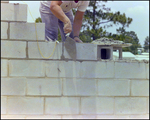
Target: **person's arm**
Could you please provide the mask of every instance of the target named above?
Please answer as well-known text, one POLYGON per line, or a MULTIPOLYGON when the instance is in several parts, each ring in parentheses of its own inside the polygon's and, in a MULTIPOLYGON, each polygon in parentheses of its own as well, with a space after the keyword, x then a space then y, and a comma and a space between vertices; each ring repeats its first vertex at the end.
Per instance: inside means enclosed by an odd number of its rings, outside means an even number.
POLYGON ((74 20, 73 28, 73 32, 74 36, 78 36, 73 38, 75 39, 74 40, 77 42, 83 42, 79 39, 79 35, 82 24, 82 20, 84 15, 84 12, 78 11, 77 10, 74 20))
POLYGON ((50 8, 50 9, 54 15, 64 23, 64 31, 65 33, 69 33, 73 30, 72 29, 71 23, 69 19, 64 13, 61 7, 60 6, 62 3, 62 1, 51 1, 50 8))

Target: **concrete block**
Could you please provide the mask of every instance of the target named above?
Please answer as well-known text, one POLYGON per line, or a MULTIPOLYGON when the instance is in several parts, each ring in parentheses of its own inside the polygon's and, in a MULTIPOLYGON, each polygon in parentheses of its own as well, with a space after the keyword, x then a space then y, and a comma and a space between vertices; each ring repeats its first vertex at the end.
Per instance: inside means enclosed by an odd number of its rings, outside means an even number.
POLYGON ((150 80, 149 79, 149 64, 145 64, 146 66, 146 79, 150 80))
POLYGON ((70 78, 74 77, 78 78, 79 77, 80 67, 80 62, 68 61, 69 62, 63 61, 47 61, 45 67, 46 65, 46 76, 49 77, 66 77, 64 78, 68 77, 72 77, 70 78))
POLYGON ((131 80, 131 96, 149 96, 149 81, 147 80, 131 80))
POLYGON ((16 4, 16 5, 13 3, 8 3, 10 4, 6 3, 1 3, 1 21, 12 21, 19 22, 17 21, 27 22, 27 5, 25 4, 16 4))
POLYGON ((99 45, 97 47, 97 56, 98 60, 105 59, 113 60, 113 46, 99 45))
POLYGON ((148 103, 147 108, 147 113, 149 113, 149 96, 147 99, 147 105, 148 103))
POLYGON ((33 97, 8 97, 8 114, 14 114, 18 115, 25 114, 30 114, 34 115, 34 114, 38 115, 39 114, 43 114, 43 110, 44 100, 42 97, 35 97, 37 98, 33 97))
POLYGON ((40 23, 36 24, 36 30, 35 27, 35 23, 10 23, 10 39, 23 40, 35 40, 35 41, 37 40, 36 36, 36 32, 37 30, 37 34, 38 40, 42 40, 45 41, 45 25, 44 23, 40 23))
MULTIPOLYGON (((1 22, 1 39, 8 39, 8 22, 1 22)), ((2 12, 1 11, 1 13, 2 13, 2 12)))
POLYGON ((2 39, 1 44, 1 57, 10 58, 26 58, 26 42, 20 41, 3 41, 2 39))
POLYGON ((115 78, 135 78, 142 79, 146 79, 146 78, 145 63, 131 62, 130 63, 126 62, 115 62, 115 78))
POLYGON ((64 77, 65 72, 64 67, 64 61, 47 61, 45 62, 46 70, 46 76, 49 77, 64 77))
POLYGON ((97 95, 97 85, 96 80, 90 79, 80 79, 73 78, 69 79, 63 79, 63 95, 68 96, 93 96, 97 95))
POLYGON ((115 100, 115 114, 146 114, 147 112, 147 98, 141 97, 116 97, 115 100))
POLYGON ((96 115, 62 115, 62 119, 96 119, 96 115))
POLYGON ((146 115, 129 115, 129 118, 132 119, 149 119, 149 114, 144 114, 146 115))
POLYGON ((80 98, 74 97, 55 97, 51 98, 45 98, 45 114, 58 114, 56 115, 61 114, 79 114, 79 102, 80 98))
MULTIPOLYGON (((83 44, 79 43, 76 43, 76 51, 77 55, 76 53, 76 59, 79 60, 97 60, 97 45, 89 43, 81 43, 83 44)), ((68 53, 64 47, 64 54, 65 58, 72 59, 68 53)))
POLYGON ((9 1, 1 1, 1 3, 9 3, 9 1))
MULTIPOLYGON (((82 44, 77 43, 76 46, 76 52, 77 54, 76 59, 79 60, 97 60, 97 46, 93 44, 86 43, 82 44)), ((44 56, 45 57, 49 57, 52 53, 55 46, 55 42, 48 42, 50 43, 44 42, 39 42, 39 47, 41 51, 44 56)), ((43 58, 40 54, 39 50, 38 49, 37 43, 33 42, 29 42, 28 45, 28 50, 29 58, 43 58)), ((57 43, 56 48, 53 55, 48 59, 61 59, 62 51, 62 43, 60 42, 61 43, 57 43)), ((67 59, 72 59, 69 55, 64 46, 64 57, 67 59)))
POLYGON ((6 111, 7 107, 6 109, 7 103, 7 97, 1 96, 1 114, 6 114, 6 111))
POLYGON ((26 119, 61 119, 61 115, 26 115, 26 119))
POLYGON ((56 96, 60 96, 62 92, 62 80, 60 79, 39 79, 35 78, 37 79, 27 79, 27 95, 47 95, 51 96, 49 95, 56 96))
POLYGON ((2 78, 1 81, 1 95, 25 95, 26 86, 26 82, 24 78, 2 78))
MULTIPOLYGON (((47 59, 60 59, 62 51, 62 49, 60 49, 60 45, 61 47, 60 43, 58 44, 57 42, 57 45, 55 42, 47 42, 49 43, 45 42, 39 42, 38 41, 40 50, 44 57, 49 57, 51 55, 51 57, 47 59), (56 45, 56 48, 55 47, 55 43, 56 45), (54 48, 56 49, 54 50, 54 49, 54 48), (53 52, 53 51, 53 50, 55 51, 53 52), (52 56, 52 52, 53 54, 52 56)), ((28 42, 28 52, 29 58, 43 58, 39 51, 38 47, 37 42, 28 42)))
POLYGON ((107 80, 107 79, 105 80, 98 80, 98 95, 103 96, 129 96, 130 94, 130 80, 114 80, 116 79, 112 80, 107 80))
POLYGON ((97 119, 128 119, 129 117, 129 115, 97 115, 97 119))
POLYGON ((80 77, 83 78, 114 78, 114 62, 107 62, 97 61, 95 62, 91 61, 93 62, 89 61, 85 61, 87 62, 82 62, 80 66, 80 77))
POLYGON ((7 76, 8 70, 7 71, 7 66, 8 60, 2 59, 1 60, 1 77, 3 77, 7 76))
POLYGON ((45 72, 44 61, 36 60, 10 60, 9 63, 9 75, 12 76, 18 76, 33 77, 43 77, 45 76, 45 72))
POLYGON ((97 45, 89 43, 83 43, 85 44, 78 43, 76 44, 77 48, 77 59, 82 60, 97 60, 97 45))
POLYGON ((25 119, 27 117, 24 115, 1 115, 1 118, 4 119, 25 119))
POLYGON ((112 97, 82 97, 81 100, 81 114, 106 114, 104 115, 109 114, 113 114, 114 108, 113 109, 114 103, 114 98, 112 97))

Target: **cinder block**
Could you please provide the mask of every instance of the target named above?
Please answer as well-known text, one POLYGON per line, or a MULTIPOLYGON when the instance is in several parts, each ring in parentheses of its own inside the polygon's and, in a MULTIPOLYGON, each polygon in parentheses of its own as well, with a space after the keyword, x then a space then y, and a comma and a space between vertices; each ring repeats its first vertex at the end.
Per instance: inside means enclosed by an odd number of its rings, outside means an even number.
POLYGON ((85 44, 78 43, 76 44, 77 48, 77 59, 82 60, 97 60, 97 45, 89 43, 83 43, 85 44))
POLYGON ((113 109, 114 103, 114 98, 112 97, 82 97, 81 100, 81 114, 106 114, 104 115, 109 114, 113 114, 114 108, 113 109))
POLYGON ((146 114, 147 112, 147 98, 141 97, 116 97, 115 100, 115 114, 146 114))
POLYGON ((79 77, 80 67, 80 62, 68 61, 69 62, 63 61, 47 61, 45 67, 46 65, 46 76, 49 77, 66 77, 64 78, 68 77, 72 77, 70 78, 74 77, 78 78, 79 77))
POLYGON ((13 3, 8 3, 10 4, 6 3, 1 3, 1 21, 12 21, 19 22, 17 21, 27 22, 27 5, 25 4, 16 4, 16 5, 13 3))
POLYGON ((113 46, 99 45, 97 47, 97 56, 98 60, 105 59, 113 60, 113 46))
MULTIPOLYGON (((79 60, 97 60, 97 46, 94 44, 85 43, 83 44, 76 43, 76 59, 79 60)), ((56 43, 54 42, 48 42, 50 43, 44 42, 39 42, 39 47, 44 57, 49 57, 52 53, 54 49, 56 43)), ((28 50, 29 58, 43 58, 40 53, 38 49, 37 43, 33 42, 29 42, 28 45, 28 50)), ((53 54, 49 59, 61 59, 62 53, 62 43, 60 42, 61 43, 57 43, 55 50, 53 54)), ((67 59, 73 59, 69 56, 68 51, 67 53, 65 46, 64 48, 64 57, 67 59)))
POLYGON ((10 60, 9 63, 9 75, 12 76, 18 76, 33 77, 43 77, 45 76, 45 72, 44 61, 36 60, 10 60))
POLYGON ((43 110, 44 100, 42 97, 35 97, 37 98, 33 97, 8 97, 8 114, 14 114, 18 115, 25 114, 30 114, 34 115, 34 114, 38 115, 39 114, 43 114, 43 110))
POLYGON ((60 59, 62 51, 61 47, 60 49, 61 43, 57 43, 57 45, 55 42, 47 42, 49 43, 45 42, 38 42, 39 44, 39 48, 38 50, 38 47, 37 42, 32 42, 28 42, 28 52, 29 58, 40 58, 47 57, 48 59, 60 59), (40 48, 40 50, 43 55, 43 56, 41 55, 39 51, 40 48), (50 56, 52 57, 48 58, 50 55, 52 55, 50 56), (56 44, 56 48, 55 47, 55 43, 56 44), (53 53, 54 54, 53 55, 51 54, 53 53), (54 50, 54 49, 54 48, 56 49, 54 50), (53 50, 55 51, 53 52, 53 51, 53 50))
POLYGON ((149 64, 145 64, 146 66, 146 79, 150 80, 149 79, 149 64))
MULTIPOLYGON (((77 55, 76 53, 76 59, 79 60, 97 60, 97 45, 89 43, 85 43, 81 44, 82 43, 76 43, 76 51, 77 55)), ((65 58, 72 59, 66 50, 65 46, 64 48, 64 54, 65 58)))
MULTIPOLYGON (((1 22, 1 39, 8 39, 8 23, 6 22, 1 22)), ((1 4, 2 6, 2 3, 1 4)), ((1 11, 1 13, 2 13, 2 12, 1 11)))
POLYGON ((7 97, 1 96, 1 114, 6 114, 6 111, 7 107, 6 109, 7 103, 7 97))
POLYGON ((27 117, 24 115, 1 115, 1 118, 4 119, 25 119, 27 117))
POLYGON ((96 119, 96 115, 62 115, 62 119, 96 119))
POLYGON ((23 40, 34 40, 36 41, 37 39, 38 37, 38 40, 42 40, 45 41, 45 25, 44 23, 40 23, 36 24, 36 30, 35 27, 35 23, 10 23, 10 39, 23 40), (36 39, 36 34, 37 36, 37 37, 36 39), (36 33, 37 30, 37 34, 36 33))
POLYGON ((1 57, 14 58, 26 58, 26 42, 20 41, 3 41, 2 39, 1 44, 1 57))
POLYGON ((68 96, 93 96, 97 94, 96 91, 97 93, 97 87, 96 80, 90 79, 80 79, 73 78, 69 79, 63 79, 63 95, 68 96))
POLYGON ((2 59, 1 60, 1 77, 3 77, 7 76, 7 72, 8 72, 7 68, 7 64, 8 60, 2 59))
POLYGON ((114 69, 114 62, 107 62, 97 61, 95 62, 91 61, 93 62, 89 61, 85 61, 87 62, 82 62, 80 66, 80 77, 83 78, 114 78, 114 72, 115 74, 114 69))
POLYGON ((147 99, 147 105, 148 103, 147 108, 147 113, 149 113, 149 96, 147 99))
POLYGON ((9 1, 1 1, 1 3, 9 3, 9 1))
POLYGON ((27 114, 26 119, 61 119, 61 115, 28 115, 27 114))
POLYGON ((97 115, 97 119, 128 119, 129 117, 129 115, 97 115))
POLYGON ((131 80, 131 96, 149 96, 149 81, 145 80, 131 80))
POLYGON ((51 98, 45 98, 45 114, 58 114, 56 115, 61 114, 79 114, 79 102, 80 98, 74 97, 55 97, 51 98))
POLYGON ((1 95, 25 95, 26 86, 26 82, 24 78, 2 78, 1 81, 1 95))
POLYGON ((35 78, 37 79, 27 79, 27 95, 47 95, 51 96, 49 95, 56 96, 60 96, 62 92, 62 80, 60 79, 39 79, 35 78))
POLYGON ((146 79, 146 78, 145 63, 131 62, 130 63, 126 62, 115 62, 115 78, 135 78, 142 79, 146 79))
POLYGON ((146 115, 129 115, 129 118, 132 119, 149 119, 149 114, 144 114, 146 115))
POLYGON ((130 80, 109 80, 105 79, 107 80, 98 80, 98 95, 103 96, 129 96, 130 94, 130 80))

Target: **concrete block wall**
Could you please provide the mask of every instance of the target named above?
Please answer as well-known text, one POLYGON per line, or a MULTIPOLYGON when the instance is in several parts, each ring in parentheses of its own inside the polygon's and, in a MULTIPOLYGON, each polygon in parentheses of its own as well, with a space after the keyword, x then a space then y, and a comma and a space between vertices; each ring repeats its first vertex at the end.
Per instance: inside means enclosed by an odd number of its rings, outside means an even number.
MULTIPOLYGON (((83 44, 77 43, 77 61, 72 60, 66 50, 64 50, 64 55, 67 60, 61 60, 62 50, 62 43, 57 44, 56 49, 52 57, 48 59, 43 59, 38 50, 35 31, 34 23, 27 23, 27 6, 23 4, 1 3, 1 43, 1 118, 7 119, 12 118, 22 118, 26 119, 37 118, 53 118, 57 119, 76 118, 89 118, 93 119, 106 118, 149 118, 149 63, 137 61, 126 61, 122 60, 118 61, 108 60, 97 60, 97 45, 86 43, 83 44), (23 15, 19 13, 23 11, 23 15)), ((40 49, 44 56, 48 57, 52 53, 55 43, 46 43, 44 39, 44 28, 45 26, 42 22, 37 25, 37 30, 40 49)))

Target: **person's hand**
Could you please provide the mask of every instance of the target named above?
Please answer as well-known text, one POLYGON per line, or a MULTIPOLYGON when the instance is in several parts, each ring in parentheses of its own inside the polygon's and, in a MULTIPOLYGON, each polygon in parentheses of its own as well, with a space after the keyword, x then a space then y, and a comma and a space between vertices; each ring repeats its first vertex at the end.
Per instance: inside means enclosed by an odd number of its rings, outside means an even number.
POLYGON ((68 18, 67 22, 64 22, 64 26, 63 30, 64 28, 64 33, 67 33, 65 34, 70 33, 72 32, 72 26, 70 20, 68 18))
POLYGON ((74 37, 74 40, 79 43, 83 43, 82 40, 81 41, 78 37, 74 37))

